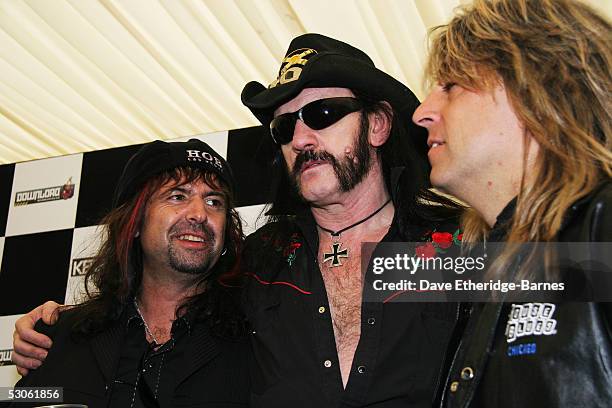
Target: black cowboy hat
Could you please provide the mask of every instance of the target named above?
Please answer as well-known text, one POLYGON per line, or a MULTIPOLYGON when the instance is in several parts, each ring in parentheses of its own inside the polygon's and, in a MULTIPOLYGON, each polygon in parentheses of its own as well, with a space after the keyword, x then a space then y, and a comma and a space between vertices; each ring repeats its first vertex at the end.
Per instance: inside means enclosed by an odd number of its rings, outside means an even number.
POLYGON ((411 122, 412 114, 419 104, 418 99, 408 87, 376 67, 370 57, 362 51, 344 42, 318 34, 310 33, 296 37, 290 44, 281 65, 277 78, 267 87, 256 81, 249 82, 242 90, 241 99, 264 126, 268 126, 272 119, 274 110, 300 93, 304 88, 321 87, 340 87, 361 91, 370 97, 389 102, 407 125, 412 136, 418 139, 413 141, 419 154, 426 154, 427 148, 423 130, 411 122))

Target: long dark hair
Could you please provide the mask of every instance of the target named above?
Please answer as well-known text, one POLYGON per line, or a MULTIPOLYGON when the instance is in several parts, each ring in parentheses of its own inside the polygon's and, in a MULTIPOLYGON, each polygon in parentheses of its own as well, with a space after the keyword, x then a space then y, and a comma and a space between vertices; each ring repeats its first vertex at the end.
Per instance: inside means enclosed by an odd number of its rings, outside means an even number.
POLYGON ((147 203, 153 194, 163 185, 171 181, 182 184, 201 180, 210 186, 223 192, 227 201, 227 214, 225 232, 225 253, 212 268, 209 274, 205 274, 196 285, 205 289, 200 294, 187 298, 177 311, 177 317, 188 312, 197 319, 207 320, 214 333, 220 336, 234 336, 243 334, 244 321, 239 305, 238 285, 233 283, 240 278, 236 267, 244 238, 240 218, 234 207, 232 191, 212 173, 187 167, 178 168, 162 173, 148 181, 136 195, 118 207, 111 210, 100 222, 105 228, 102 244, 85 277, 86 301, 78 307, 76 323, 73 328, 74 335, 90 336, 103 331, 118 320, 125 307, 137 294, 142 281, 142 251, 139 239, 135 237, 143 220, 147 203))

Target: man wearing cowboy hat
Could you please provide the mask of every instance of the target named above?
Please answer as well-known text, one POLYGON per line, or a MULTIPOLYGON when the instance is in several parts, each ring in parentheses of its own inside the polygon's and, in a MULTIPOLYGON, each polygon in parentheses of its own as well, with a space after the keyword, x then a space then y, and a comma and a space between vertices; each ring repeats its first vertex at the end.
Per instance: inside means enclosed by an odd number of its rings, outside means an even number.
POLYGON ((426 241, 431 231, 452 228, 457 205, 426 190, 428 171, 425 156, 426 142, 423 132, 410 123, 410 118, 419 101, 408 88, 376 67, 365 53, 345 43, 317 34, 305 34, 291 42, 276 79, 268 87, 256 82, 247 83, 242 92, 242 101, 270 131, 269 143, 274 156, 277 192, 269 213, 275 220, 249 237, 243 259, 244 271, 248 276, 245 309, 251 324, 257 371, 253 377, 252 404, 263 407, 347 407, 368 406, 385 407, 430 406, 457 314, 456 304, 401 303, 401 296, 395 297, 396 302, 364 302, 361 290, 371 277, 361 272, 361 242, 426 241))

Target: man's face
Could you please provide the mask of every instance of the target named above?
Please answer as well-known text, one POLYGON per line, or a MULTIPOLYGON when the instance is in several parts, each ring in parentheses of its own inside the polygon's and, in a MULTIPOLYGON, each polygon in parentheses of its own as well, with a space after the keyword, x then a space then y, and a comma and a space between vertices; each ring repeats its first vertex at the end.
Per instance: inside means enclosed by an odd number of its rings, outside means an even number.
POLYGON ((518 186, 522 175, 524 131, 509 102, 505 89, 501 85, 490 91, 472 91, 457 85, 437 86, 413 114, 413 122, 428 129, 429 160, 432 167, 430 178, 434 186, 464 199, 470 196, 467 191, 484 191, 518 186))
MULTIPOLYGON (((290 177, 296 186, 301 196, 309 203, 323 205, 338 193, 350 191, 366 176, 371 167, 371 156, 373 152, 368 141, 368 129, 361 129, 361 112, 352 112, 325 129, 313 130, 299 119, 296 123, 292 141, 281 147, 290 177)), ((355 97, 350 90, 343 88, 307 88, 290 101, 280 106, 274 113, 275 117, 285 113, 297 111, 307 104, 320 99, 338 97, 355 97)))
POLYGON ((201 274, 207 272, 218 260, 223 249, 227 207, 226 198, 220 190, 212 188, 199 178, 195 182, 183 184, 170 180, 151 196, 147 204, 143 221, 140 231, 140 239, 143 252, 143 262, 145 270, 161 270, 169 268, 175 271, 190 274, 201 274))

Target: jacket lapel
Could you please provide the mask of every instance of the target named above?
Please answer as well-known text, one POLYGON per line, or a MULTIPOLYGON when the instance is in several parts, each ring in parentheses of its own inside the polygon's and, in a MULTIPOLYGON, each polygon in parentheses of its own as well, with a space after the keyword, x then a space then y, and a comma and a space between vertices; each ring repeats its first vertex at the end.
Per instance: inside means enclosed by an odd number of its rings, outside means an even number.
POLYGON ((176 384, 179 384, 191 375, 191 374, 205 365, 221 352, 220 351, 215 340, 211 335, 208 326, 204 323, 196 323, 192 332, 187 337, 188 344, 186 350, 186 355, 188 358, 185 369, 176 379, 176 384))
POLYGON ((92 351, 97 361, 99 367, 105 379, 105 383, 108 385, 114 378, 121 349, 121 344, 124 333, 124 326, 120 324, 115 324, 109 329, 95 336, 90 342, 92 351))

